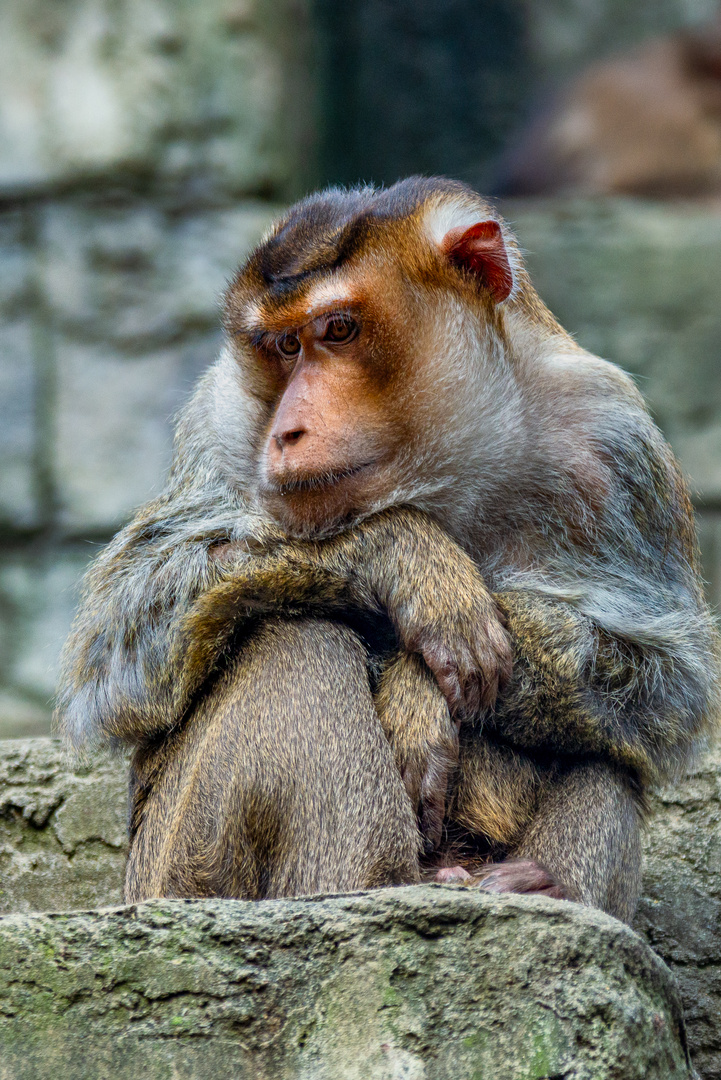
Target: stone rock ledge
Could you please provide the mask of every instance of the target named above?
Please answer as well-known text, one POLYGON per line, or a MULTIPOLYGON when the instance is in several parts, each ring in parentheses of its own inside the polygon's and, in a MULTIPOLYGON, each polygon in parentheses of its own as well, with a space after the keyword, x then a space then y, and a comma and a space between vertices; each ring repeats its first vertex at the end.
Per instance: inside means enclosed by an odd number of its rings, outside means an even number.
MULTIPOLYGON (((97 907, 121 903, 126 845, 126 768, 122 759, 98 758, 82 770, 72 766, 57 739, 0 740, 0 914, 97 907)), ((721 1080, 721 748, 715 747, 685 777, 653 794, 652 810, 645 838, 644 889, 634 927, 666 962, 677 979, 683 1002, 692 1057, 704 1080, 721 1080)))
POLYGON ((451 1080, 550 1080, 687 1080, 691 1077, 679 998, 670 972, 636 933, 593 909, 536 898, 486 896, 474 890, 429 885, 333 897, 251 903, 232 901, 156 901, 130 907, 84 912, 8 916, 0 920, 0 1079, 8 1080, 86 1080, 92 1076, 110 1080, 218 1080, 451 1080))

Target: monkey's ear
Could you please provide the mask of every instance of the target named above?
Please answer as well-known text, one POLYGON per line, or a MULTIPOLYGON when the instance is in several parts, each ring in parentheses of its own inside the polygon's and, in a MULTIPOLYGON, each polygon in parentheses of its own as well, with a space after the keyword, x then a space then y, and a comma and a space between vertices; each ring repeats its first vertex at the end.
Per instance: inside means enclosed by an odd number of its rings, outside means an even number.
POLYGON ((510 262, 499 223, 492 219, 474 223, 468 227, 463 226, 450 229, 441 240, 441 249, 453 264, 468 270, 478 278, 480 284, 489 291, 495 303, 499 303, 507 299, 513 289, 513 277, 510 262))

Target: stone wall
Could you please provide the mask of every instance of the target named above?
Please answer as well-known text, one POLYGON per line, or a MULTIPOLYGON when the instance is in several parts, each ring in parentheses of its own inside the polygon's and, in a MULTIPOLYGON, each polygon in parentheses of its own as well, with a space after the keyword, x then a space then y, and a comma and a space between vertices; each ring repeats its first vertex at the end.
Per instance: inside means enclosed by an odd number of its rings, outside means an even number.
POLYGON ((315 112, 308 4, 305 0, 73 0, 61 5, 11 0, 0 9, 0 733, 47 731, 59 644, 67 633, 78 579, 91 556, 138 505, 157 491, 170 457, 171 418, 218 347, 218 298, 229 275, 281 204, 301 193, 312 180, 315 112))

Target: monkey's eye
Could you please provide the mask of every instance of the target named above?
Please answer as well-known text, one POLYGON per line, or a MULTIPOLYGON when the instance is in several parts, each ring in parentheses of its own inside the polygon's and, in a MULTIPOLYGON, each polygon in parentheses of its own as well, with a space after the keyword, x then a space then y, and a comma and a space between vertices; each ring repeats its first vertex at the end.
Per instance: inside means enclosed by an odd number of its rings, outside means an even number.
POLYGON ((298 356, 301 350, 301 344, 297 334, 285 334, 277 340, 277 349, 282 356, 287 359, 292 359, 298 356))
POLYGON ((326 326, 323 336, 324 341, 334 344, 344 344, 354 339, 358 332, 358 325, 350 316, 338 315, 330 318, 326 326))

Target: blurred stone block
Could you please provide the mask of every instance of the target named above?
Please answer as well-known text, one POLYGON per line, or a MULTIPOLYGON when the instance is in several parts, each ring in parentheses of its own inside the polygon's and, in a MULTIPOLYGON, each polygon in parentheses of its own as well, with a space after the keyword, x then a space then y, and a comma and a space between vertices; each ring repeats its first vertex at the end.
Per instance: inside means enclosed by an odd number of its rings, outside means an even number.
POLYGON ((0 743, 7 739, 48 736, 51 732, 51 703, 41 704, 34 698, 29 698, 26 694, 0 684, 0 743))
POLYGON ((703 571, 706 582, 706 590, 709 601, 716 612, 721 611, 721 512, 714 510, 704 510, 696 513, 703 571))
POLYGON ((663 205, 633 200, 607 200, 509 201, 502 208, 518 235, 538 292, 564 326, 586 347, 633 373, 656 419, 674 447, 692 483, 693 492, 704 502, 721 503, 721 212, 696 205, 663 205))
POLYGON ((69 631, 77 600, 78 581, 90 558, 97 553, 98 545, 87 545, 35 553, 31 549, 5 552, 0 555, 0 736, 47 733, 56 681, 60 648, 69 631))
POLYGON ((0 526, 26 528, 35 525, 38 519, 37 495, 34 478, 36 373, 34 363, 31 326, 28 320, 17 320, 9 322, 0 321, 0 526))
POLYGON ((71 182, 100 174, 150 175, 188 188, 195 196, 224 189, 230 193, 297 190, 299 169, 308 156, 312 89, 308 65, 307 4, 302 0, 207 0, 196 4, 175 0, 72 0, 64 4, 9 0, 0 7, 0 190, 7 193, 71 182))
MULTIPOLYGON (((57 445, 55 459, 60 520, 64 530, 75 533, 108 533, 119 527, 134 508, 159 492, 170 458, 172 434, 170 420, 191 380, 183 379, 184 347, 169 348, 139 356, 129 356, 107 347, 64 341, 58 345, 57 445)), ((202 359, 207 364, 213 359, 217 342, 205 338, 202 359)))
POLYGON ((158 493, 170 460, 173 416, 186 399, 199 373, 215 358, 220 342, 220 295, 236 267, 270 222, 275 208, 252 203, 240 207, 181 216, 165 215, 150 205, 107 208, 59 204, 46 213, 43 281, 49 314, 56 331, 57 395, 53 466, 62 527, 69 532, 110 533, 126 520, 133 508, 158 493))
POLYGON ((142 200, 111 205, 77 201, 51 203, 44 213, 41 234, 43 292, 54 325, 82 340, 94 340, 140 351, 155 345, 180 341, 186 335, 219 327, 219 299, 229 277, 278 211, 271 205, 251 202, 232 208, 179 213, 164 212, 157 204, 142 200))
POLYGON ((0 526, 25 528, 37 524, 38 510, 33 471, 35 440, 36 372, 34 362, 32 310, 33 288, 33 262, 28 237, 28 215, 19 209, 0 211, 0 526))
POLYGON ((632 45, 646 37, 666 32, 679 27, 700 24, 712 17, 717 10, 717 0, 637 0, 632 3, 624 0, 548 0, 534 0, 525 4, 530 51, 542 75, 554 82, 594 60, 632 45))

